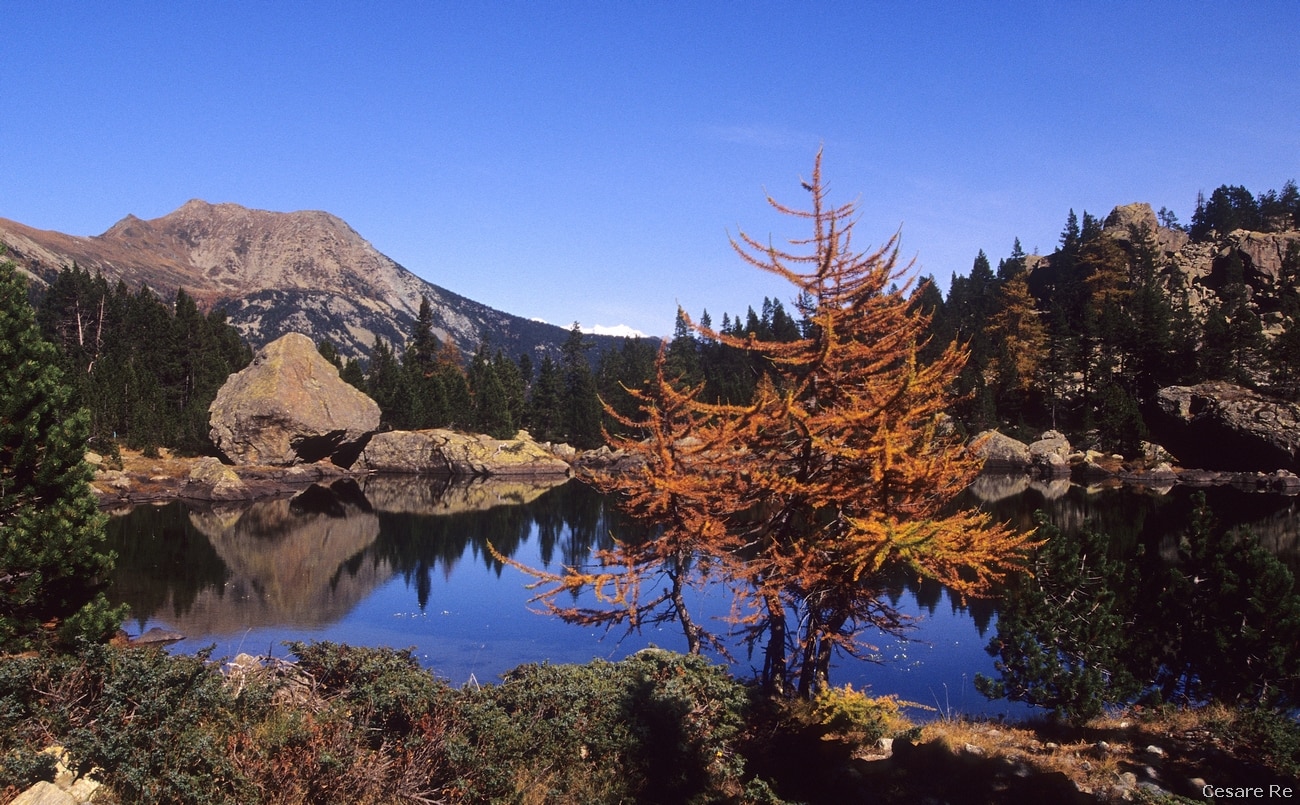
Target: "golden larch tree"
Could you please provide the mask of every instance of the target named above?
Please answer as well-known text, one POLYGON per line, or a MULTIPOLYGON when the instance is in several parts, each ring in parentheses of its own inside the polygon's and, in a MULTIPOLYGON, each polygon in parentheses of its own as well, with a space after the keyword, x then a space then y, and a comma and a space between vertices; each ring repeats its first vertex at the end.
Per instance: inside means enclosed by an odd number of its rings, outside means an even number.
POLYGON ((994 380, 1000 375, 1013 378, 1014 390, 1020 394, 1028 394, 1037 386, 1047 344, 1047 332, 1040 319, 1040 313, 1036 308, 1036 301, 1029 288, 1025 271, 1021 271, 1007 280, 1000 291, 998 309, 989 322, 986 332, 991 342, 999 346, 999 353, 990 364, 989 373, 994 380))
MULTIPOLYGON (((657 535, 598 556, 601 570, 571 568, 546 580, 555 585, 542 597, 620 579, 622 586, 603 600, 624 612, 645 611, 631 602, 634 580, 644 580, 649 565, 666 558, 680 568, 687 557, 736 591, 733 618, 754 642, 764 641, 763 681, 772 693, 784 693, 795 682, 800 695, 810 696, 827 683, 831 658, 836 648, 857 657, 867 648, 861 638, 874 630, 902 633, 906 621, 885 596, 885 575, 899 569, 944 583, 960 595, 979 595, 1020 564, 1032 542, 976 510, 950 511, 949 504, 970 482, 980 466, 945 423, 952 385, 967 357, 963 348, 951 344, 931 364, 918 361, 929 318, 906 298, 910 265, 899 264, 896 236, 869 254, 853 251, 856 204, 827 205, 819 153, 809 183, 811 210, 796 209, 767 198, 776 210, 811 224, 812 235, 781 250, 741 232, 732 245, 745 262, 789 281, 807 322, 802 339, 783 342, 737 337, 692 324, 703 336, 755 355, 768 369, 748 406, 722 406, 700 403, 697 389, 679 390, 663 374, 639 393, 641 434, 618 445, 643 459, 640 471, 630 474, 594 473, 595 485, 616 494, 624 511, 660 529, 657 535)), ((572 620, 592 613, 556 608, 572 620)))

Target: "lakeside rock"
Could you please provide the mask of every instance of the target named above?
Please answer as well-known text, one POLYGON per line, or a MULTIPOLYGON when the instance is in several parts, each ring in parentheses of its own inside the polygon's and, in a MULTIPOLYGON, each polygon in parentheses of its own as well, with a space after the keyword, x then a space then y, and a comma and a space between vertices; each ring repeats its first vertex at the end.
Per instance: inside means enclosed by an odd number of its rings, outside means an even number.
POLYGON ((1159 440, 1183 465, 1213 471, 1261 472, 1266 473, 1281 470, 1300 473, 1300 405, 1264 395, 1229 383, 1214 381, 1191 386, 1176 386, 1160 389, 1157 394, 1157 409, 1150 418, 1150 423, 1159 440))
POLYGON ((1032 466, 1033 458, 1027 445, 996 430, 989 430, 978 433, 971 442, 970 448, 975 455, 984 461, 984 470, 993 472, 1022 471, 1032 466))
POLYGON ((361 451, 354 468, 363 471, 382 473, 419 474, 459 477, 502 476, 568 476, 571 471, 568 463, 558 458, 530 438, 526 431, 519 431, 513 439, 499 440, 485 435, 467 434, 441 429, 414 431, 393 431, 375 434, 361 451))
POLYGON ((1058 431, 1050 430, 1041 435, 1039 439, 1028 446, 1028 451, 1034 468, 1044 475, 1051 477, 1070 476, 1071 468, 1067 458, 1072 454, 1072 448, 1067 438, 1058 431))
POLYGON ((369 436, 379 427, 380 407, 366 395, 340 379, 337 368, 320 355, 309 338, 293 332, 265 346, 246 369, 232 375, 222 387, 210 407, 211 437, 220 452, 234 463, 282 466, 314 462, 327 458, 339 466, 350 467, 369 436))

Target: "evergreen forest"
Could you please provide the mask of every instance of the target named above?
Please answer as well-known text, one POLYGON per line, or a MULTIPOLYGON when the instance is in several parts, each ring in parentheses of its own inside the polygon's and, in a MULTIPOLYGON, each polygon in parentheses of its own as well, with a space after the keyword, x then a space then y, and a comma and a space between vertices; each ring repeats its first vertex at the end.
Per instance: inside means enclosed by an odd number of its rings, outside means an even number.
POLYGON ((226 378, 251 362, 252 352, 219 310, 204 314, 193 298, 181 290, 167 303, 146 286, 133 293, 121 281, 112 289, 102 276, 94 276, 74 265, 63 269, 45 292, 36 316, 43 336, 57 347, 60 366, 79 401, 90 413, 90 445, 112 452, 117 443, 151 452, 162 445, 194 453, 208 450, 208 408, 226 378))

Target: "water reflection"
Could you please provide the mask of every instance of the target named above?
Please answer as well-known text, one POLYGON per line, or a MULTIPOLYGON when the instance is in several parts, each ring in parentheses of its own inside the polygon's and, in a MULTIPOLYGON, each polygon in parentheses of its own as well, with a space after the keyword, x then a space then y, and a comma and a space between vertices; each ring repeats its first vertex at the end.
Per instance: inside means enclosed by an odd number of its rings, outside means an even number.
MULTIPOLYGON (((474 677, 485 681, 523 662, 587 662, 594 656, 616 658, 650 643, 682 651, 685 641, 674 624, 629 637, 570 626, 528 611, 524 575, 499 564, 485 548, 489 542, 504 554, 536 567, 578 563, 631 529, 604 497, 578 482, 534 484, 515 482, 452 484, 443 480, 379 476, 313 487, 292 498, 259 501, 249 505, 190 509, 179 503, 138 509, 110 519, 110 546, 120 557, 110 597, 131 607, 133 633, 156 625, 190 635, 177 649, 191 651, 216 642, 218 656, 269 649, 283 655, 282 640, 325 639, 368 645, 414 646, 425 665, 458 684, 474 677)), ((838 663, 832 679, 944 708, 950 700, 962 713, 1021 713, 1024 706, 985 702, 971 687, 976 673, 994 674, 993 659, 984 650, 999 625, 999 598, 959 601, 942 586, 901 573, 888 580, 886 596, 902 611, 919 619, 913 642, 867 634, 879 663, 838 663)), ((1190 521, 1191 491, 1177 488, 1166 493, 1073 486, 1067 482, 1037 483, 1023 476, 987 476, 971 489, 965 502, 987 507, 998 519, 1029 528, 1038 509, 1069 535, 1090 521, 1095 531, 1110 535, 1105 548, 1111 559, 1126 563, 1141 552, 1150 561, 1174 562, 1190 521)), ((1300 564, 1300 518, 1295 499, 1214 488, 1206 491, 1222 528, 1247 526, 1294 568, 1300 564)), ((706 617, 724 617, 731 601, 724 591, 700 591, 699 611, 706 617)), ((741 647, 735 673, 744 676, 752 668, 741 647)))
POLYGON ((1300 706, 1300 595, 1296 595, 1292 575, 1298 564, 1296 498, 1227 488, 1150 490, 1072 487, 1056 497, 1038 496, 1027 486, 1019 495, 1005 495, 997 484, 970 490, 1001 518, 1021 523, 1037 508, 1047 515, 1048 524, 1040 533, 1046 541, 1035 558, 1033 572, 1014 581, 1001 599, 996 638, 989 647, 999 660, 998 678, 980 681, 981 690, 1052 708, 1080 721, 1096 714, 1106 705, 1148 698, 1154 701, 1250 700, 1290 707, 1300 706))
POLYGON ((581 486, 538 500, 563 481, 484 481, 454 484, 440 479, 377 476, 365 479, 363 487, 350 479, 310 487, 294 497, 191 509, 180 503, 140 508, 111 520, 108 538, 119 559, 110 598, 129 605, 138 625, 158 616, 186 635, 223 636, 256 628, 317 629, 338 621, 381 585, 398 574, 416 589, 419 608, 426 608, 435 575, 447 577, 467 553, 500 575, 501 567, 484 548, 489 540, 508 556, 536 531, 545 561, 579 562, 593 545, 607 544, 614 526, 581 486))
POLYGON ((1161 489, 1111 485, 1084 486, 1064 480, 1041 482, 1022 475, 982 475, 959 501, 963 505, 978 505, 1019 529, 1034 527, 1036 511, 1045 512, 1048 521, 1067 534, 1076 534, 1086 526, 1111 538, 1112 551, 1117 555, 1130 554, 1140 547, 1155 551, 1167 561, 1177 561, 1178 542, 1192 524, 1193 496, 1203 492, 1220 532, 1247 529, 1271 552, 1294 570, 1300 569, 1300 497, 1260 492, 1247 492, 1227 485, 1199 490, 1184 486, 1161 489))

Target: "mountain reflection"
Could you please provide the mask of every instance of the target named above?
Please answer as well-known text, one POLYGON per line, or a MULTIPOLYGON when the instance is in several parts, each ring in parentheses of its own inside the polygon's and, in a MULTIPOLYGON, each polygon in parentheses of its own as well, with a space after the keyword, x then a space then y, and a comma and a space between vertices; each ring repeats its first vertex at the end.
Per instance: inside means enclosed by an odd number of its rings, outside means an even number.
POLYGON ((488 542, 508 557, 535 535, 544 563, 581 561, 594 546, 609 546, 616 525, 599 496, 580 484, 559 482, 484 481, 454 484, 442 479, 374 476, 359 483, 347 478, 329 486, 313 485, 292 498, 265 500, 239 505, 188 509, 181 503, 139 508, 110 520, 109 541, 119 560, 109 597, 130 606, 132 619, 140 625, 156 617, 184 634, 223 636, 262 626, 314 630, 337 622, 381 585, 399 573, 416 592, 421 610, 427 605, 435 574, 449 576, 462 557, 473 556, 499 575, 502 568, 485 548, 488 542))

